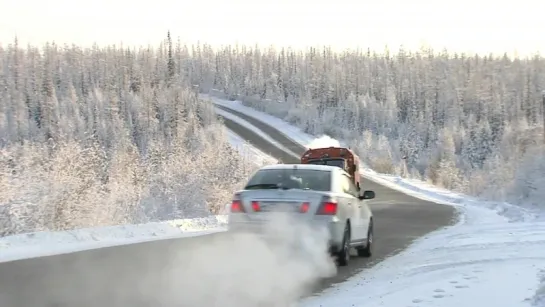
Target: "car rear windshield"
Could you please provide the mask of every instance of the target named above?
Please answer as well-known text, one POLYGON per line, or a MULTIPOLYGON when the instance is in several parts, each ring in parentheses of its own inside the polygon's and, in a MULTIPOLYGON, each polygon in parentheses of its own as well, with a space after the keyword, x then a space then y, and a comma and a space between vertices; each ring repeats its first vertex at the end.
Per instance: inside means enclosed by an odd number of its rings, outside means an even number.
POLYGON ((246 186, 246 189, 269 189, 273 188, 296 189, 302 189, 320 191, 329 191, 331 186, 331 171, 300 169, 268 169, 258 171, 249 181, 246 186))

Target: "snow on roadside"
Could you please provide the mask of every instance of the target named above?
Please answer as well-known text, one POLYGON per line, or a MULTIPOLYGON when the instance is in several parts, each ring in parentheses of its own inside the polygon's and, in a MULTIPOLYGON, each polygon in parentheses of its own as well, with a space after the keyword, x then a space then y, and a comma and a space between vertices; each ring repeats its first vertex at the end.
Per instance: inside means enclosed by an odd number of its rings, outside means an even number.
POLYGON ((509 222, 519 222, 540 219, 543 215, 543 210, 526 208, 504 202, 483 201, 473 197, 439 188, 428 183, 414 179, 402 178, 398 176, 378 173, 363 166, 365 176, 383 185, 402 192, 409 195, 425 200, 447 204, 457 207, 473 206, 482 207, 492 210, 501 215, 507 218, 509 222))
POLYGON ((374 267, 364 271, 345 282, 327 290, 319 296, 312 297, 302 302, 300 307, 329 306, 412 306, 439 306, 443 307, 478 306, 512 307, 543 303, 543 293, 539 299, 539 293, 544 291, 545 283, 541 287, 539 277, 536 272, 545 269, 545 222, 508 223, 506 219, 489 210, 476 207, 463 208, 464 215, 474 217, 458 225, 438 231, 418 240, 409 248, 397 255, 383 261, 374 267))
POLYGON ((156 240, 202 235, 224 231, 228 216, 218 215, 203 218, 183 219, 135 225, 126 225, 80 229, 68 231, 50 232, 37 232, 8 236, 0 238, 0 262, 54 255, 106 247, 138 243, 156 240))
POLYGON ((248 160, 252 161, 258 165, 269 164, 274 164, 278 162, 278 160, 266 154, 257 148, 253 146, 247 142, 242 138, 232 131, 227 129, 228 138, 230 144, 238 150, 240 154, 248 158, 248 160))

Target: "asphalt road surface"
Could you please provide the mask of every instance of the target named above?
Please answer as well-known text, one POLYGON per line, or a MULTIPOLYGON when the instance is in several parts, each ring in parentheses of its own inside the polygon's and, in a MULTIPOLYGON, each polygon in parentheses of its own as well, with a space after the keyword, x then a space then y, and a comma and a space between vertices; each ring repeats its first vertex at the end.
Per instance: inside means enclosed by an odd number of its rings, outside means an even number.
MULTIPOLYGON (((145 307, 196 306, 194 298, 207 296, 211 299, 205 302, 199 301, 202 306, 220 306, 212 298, 226 286, 218 283, 209 267, 216 269, 225 268, 226 259, 236 259, 241 256, 241 251, 229 247, 228 234, 220 233, 211 235, 187 238, 165 240, 45 257, 0 263, 0 307, 7 307, 145 307), (188 298, 180 305, 180 296, 188 298), (216 252, 222 248, 221 256, 216 252)), ((450 207, 416 199, 367 180, 363 180, 363 188, 376 191, 377 199, 371 204, 375 215, 375 254, 371 259, 353 257, 349 266, 340 267, 337 275, 324 281, 315 287, 317 291, 346 279, 379 261, 407 247, 413 240, 454 221, 454 210, 450 207)), ((259 148, 286 163, 298 162, 295 158, 270 144, 251 131, 224 118, 227 127, 259 148)), ((296 153, 302 153, 304 149, 271 127, 252 118, 226 109, 259 127, 277 141, 296 153)), ((244 289, 251 291, 251 285, 239 285, 244 289)))

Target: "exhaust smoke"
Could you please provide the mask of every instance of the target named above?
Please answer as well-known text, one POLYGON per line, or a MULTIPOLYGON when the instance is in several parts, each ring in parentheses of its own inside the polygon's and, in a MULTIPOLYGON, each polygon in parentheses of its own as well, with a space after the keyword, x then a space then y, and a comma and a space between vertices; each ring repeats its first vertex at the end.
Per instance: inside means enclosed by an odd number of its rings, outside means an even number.
POLYGON ((302 297, 310 293, 315 283, 336 273, 335 263, 327 251, 328 233, 325 229, 316 228, 279 213, 268 222, 262 234, 252 233, 221 233, 107 248, 0 264, 0 307, 30 307, 34 306, 61 307, 212 307, 282 307, 293 306, 302 297))
POLYGON ((172 283, 180 285, 178 289, 180 306, 237 306, 244 307, 259 306, 282 307, 290 306, 303 296, 308 294, 315 282, 321 279, 333 276, 336 272, 336 267, 327 250, 329 235, 326 229, 314 227, 291 218, 287 215, 278 213, 266 225, 263 234, 249 233, 237 233, 216 241, 213 245, 200 247, 193 251, 192 267, 181 270, 172 270, 169 277, 180 282, 172 283))

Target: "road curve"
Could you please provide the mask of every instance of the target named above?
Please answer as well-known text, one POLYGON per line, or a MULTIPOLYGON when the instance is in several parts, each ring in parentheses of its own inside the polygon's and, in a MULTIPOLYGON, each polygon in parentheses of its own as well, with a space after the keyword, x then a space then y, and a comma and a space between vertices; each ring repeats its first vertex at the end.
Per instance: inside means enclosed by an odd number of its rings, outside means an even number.
MULTIPOLYGON (((449 225, 455 221, 455 210, 450 206, 429 202, 407 195, 362 177, 362 188, 366 190, 372 190, 376 192, 376 199, 370 203, 375 219, 375 255, 370 259, 353 257, 348 266, 339 268, 338 274, 334 277, 325 280, 315 289, 318 291, 345 280, 364 269, 404 249, 416 239, 430 232, 449 225), (380 204, 388 202, 387 207, 380 204)), ((294 141, 278 130, 270 125, 245 114, 222 106, 215 105, 220 109, 242 118, 267 134, 273 139, 295 153, 301 154, 307 149, 294 141)), ((224 118, 225 124, 235 132, 243 134, 245 139, 265 152, 269 152, 285 163, 298 163, 297 159, 286 153, 276 156, 271 146, 258 137, 253 137, 250 133, 239 130, 232 122, 224 118)))
MULTIPOLYGON (((239 251, 230 250, 228 234, 223 233, 204 236, 165 240, 79 252, 75 253, 0 263, 0 307, 116 307, 129 306, 133 307, 156 306, 196 306, 189 303, 179 305, 180 296, 208 295, 213 297, 219 286, 202 277, 200 272, 209 272, 212 267, 222 267, 223 258, 240 257, 239 251), (222 248, 222 256, 215 252, 222 248)), ((377 192, 377 205, 373 205, 376 220, 375 255, 372 259, 353 258, 349 266, 340 268, 338 274, 317 286, 316 291, 345 279, 404 248, 417 238, 442 226, 446 226, 453 220, 454 212, 450 207, 427 202, 413 198, 365 179, 364 186, 377 192), (396 204, 381 208, 380 200, 389 200, 396 204)), ((263 151, 287 163, 296 162, 295 158, 273 146, 248 129, 224 117, 224 125, 263 151)), ((297 153, 301 153, 304 149, 271 127, 243 114, 236 114, 257 126, 280 143, 297 153)))

